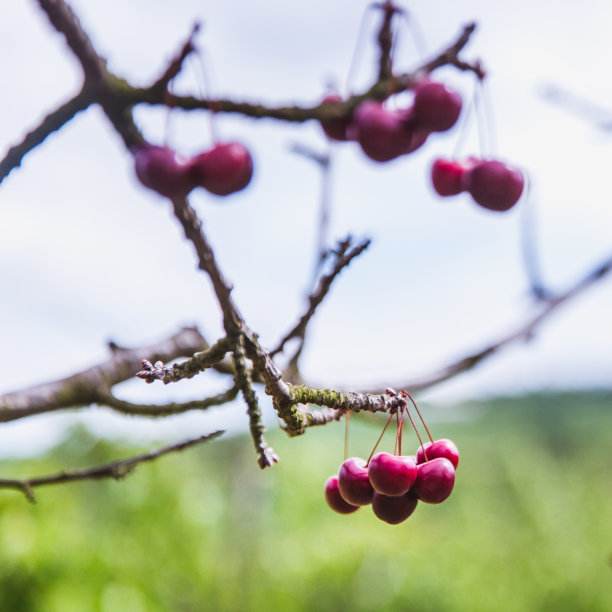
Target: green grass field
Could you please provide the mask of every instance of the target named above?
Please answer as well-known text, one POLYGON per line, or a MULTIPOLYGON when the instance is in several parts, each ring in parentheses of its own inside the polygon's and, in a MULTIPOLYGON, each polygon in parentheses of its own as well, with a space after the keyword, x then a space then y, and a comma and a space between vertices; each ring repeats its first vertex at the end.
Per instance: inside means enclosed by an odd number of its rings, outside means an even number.
MULTIPOLYGON (((30 506, 19 492, 0 491, 0 612, 336 611, 567 611, 610 612, 612 608, 612 398, 611 394, 537 395, 425 412, 432 415, 434 436, 454 438, 462 454, 453 496, 439 506, 421 504, 407 522, 393 527, 378 521, 367 507, 348 517, 335 514, 326 507, 321 490, 328 475, 336 471, 343 456, 343 423, 314 430, 295 440, 277 431, 269 431, 269 439, 282 458, 272 470, 259 471, 249 438, 221 438, 202 447, 143 466, 123 482, 93 482, 38 489, 38 503, 30 506)), ((44 473, 68 466, 80 467, 124 456, 135 450, 93 441, 80 431, 39 462, 3 463, 3 475, 44 473)), ((352 422, 351 454, 367 455, 381 428, 382 421, 352 422)), ((406 433, 404 451, 416 449, 416 438, 406 433)), ((382 442, 390 451, 391 437, 382 442)))

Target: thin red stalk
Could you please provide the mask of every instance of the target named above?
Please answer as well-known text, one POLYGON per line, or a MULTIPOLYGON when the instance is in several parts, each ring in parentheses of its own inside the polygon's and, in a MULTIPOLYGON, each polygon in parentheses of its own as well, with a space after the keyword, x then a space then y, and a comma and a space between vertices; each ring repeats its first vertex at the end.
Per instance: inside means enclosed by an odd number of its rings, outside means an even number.
POLYGON ((365 467, 368 467, 369 463, 377 448, 390 422, 394 415, 395 414, 391 413, 376 443, 369 456, 365 467))
POLYGON ((402 395, 409 398, 415 408, 420 419, 432 443, 434 441, 430 431, 426 423, 421 414, 415 401, 412 397, 406 390, 402 391, 402 395))

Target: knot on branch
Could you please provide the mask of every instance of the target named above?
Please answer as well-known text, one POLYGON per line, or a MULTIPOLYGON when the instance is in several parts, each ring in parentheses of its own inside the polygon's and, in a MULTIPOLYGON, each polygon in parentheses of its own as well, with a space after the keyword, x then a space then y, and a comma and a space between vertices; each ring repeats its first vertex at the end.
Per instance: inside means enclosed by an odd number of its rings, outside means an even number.
POLYGON ((144 380, 147 384, 151 384, 156 380, 163 380, 167 372, 167 369, 162 361, 156 361, 153 365, 148 359, 142 359, 141 364, 144 369, 136 373, 136 377, 144 380))

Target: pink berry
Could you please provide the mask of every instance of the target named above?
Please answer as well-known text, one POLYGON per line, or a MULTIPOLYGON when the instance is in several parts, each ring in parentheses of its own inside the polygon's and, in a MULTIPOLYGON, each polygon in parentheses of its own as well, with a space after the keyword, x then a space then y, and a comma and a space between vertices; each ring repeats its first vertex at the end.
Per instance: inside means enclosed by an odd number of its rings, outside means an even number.
MULTIPOLYGON (((343 141, 349 140, 348 131, 351 124, 351 117, 347 118, 341 118, 321 122, 321 125, 326 135, 332 140, 343 141)), ((336 94, 328 94, 322 99, 322 104, 329 105, 340 102, 342 102, 342 98, 336 94)))
POLYGON ((408 518, 414 511, 418 503, 418 499, 416 495, 413 491, 409 491, 403 495, 392 497, 375 492, 373 497, 372 506, 374 514, 380 519, 390 524, 399 524, 408 518))
POLYGON ((369 463, 368 470, 369 479, 374 491, 387 496, 400 496, 406 493, 412 486, 416 478, 417 470, 416 463, 411 457, 397 456, 385 452, 381 452, 373 456, 369 463))
POLYGON ((442 457, 447 459, 452 463, 454 468, 457 468, 459 461, 459 453, 456 444, 448 439, 440 439, 433 442, 427 442, 417 450, 416 460, 419 465, 433 459, 442 457))
POLYGON ((165 196, 171 197, 187 195, 195 185, 190 174, 190 164, 178 158, 175 152, 168 148, 150 145, 145 145, 137 150, 134 155, 135 171, 138 178, 142 184, 165 196))
POLYGON ((325 484, 325 488, 324 489, 326 502, 332 510, 341 514, 349 514, 354 512, 359 509, 359 506, 350 504, 345 501, 340 494, 338 487, 338 477, 335 475, 329 477, 325 484))
POLYGON ((252 159, 248 149, 238 142, 230 142, 216 145, 211 149, 195 156, 191 161, 191 176, 196 185, 202 186, 210 192, 217 195, 226 195, 236 192, 245 188, 251 180, 253 169, 252 159))
POLYGON ((443 84, 427 80, 416 86, 414 99, 413 110, 415 124, 424 130, 439 132, 448 130, 455 124, 461 111, 462 103, 460 95, 443 84))
POLYGON ((338 478, 338 486, 340 494, 344 500, 350 504, 358 506, 371 504, 374 491, 368 477, 368 471, 365 460, 358 458, 349 458, 343 462, 339 469, 338 478))
POLYGON ((511 167, 500 161, 482 161, 476 163, 466 176, 467 189, 478 204, 487 209, 497 211, 505 211, 512 207, 519 199, 522 193, 524 185, 524 179, 522 173, 517 169, 511 167))
POLYGON ((405 153, 410 148, 413 137, 413 127, 407 123, 402 111, 394 111, 386 109, 382 103, 372 100, 366 100, 357 107, 350 131, 351 138, 357 140, 365 154, 372 159, 379 162, 389 161, 405 153))
POLYGON ((413 490, 420 500, 429 503, 440 503, 446 499, 451 493, 453 489, 455 480, 455 470, 452 463, 447 458, 436 458, 417 466, 417 478, 413 487, 413 490))

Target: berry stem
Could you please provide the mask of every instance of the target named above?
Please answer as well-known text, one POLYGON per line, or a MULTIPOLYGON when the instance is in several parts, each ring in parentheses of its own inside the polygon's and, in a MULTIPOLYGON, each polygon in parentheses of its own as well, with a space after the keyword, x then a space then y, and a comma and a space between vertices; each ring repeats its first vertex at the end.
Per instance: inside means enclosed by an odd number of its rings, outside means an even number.
POLYGON ((389 416, 381 433, 369 456, 365 466, 367 468, 371 459, 375 452, 390 422, 394 415, 392 412, 389 416))
POLYGON ((345 414, 345 425, 344 448, 344 458, 345 462, 348 457, 349 430, 350 411, 346 411, 345 414))
POLYGON ((422 423, 426 431, 431 442, 433 443, 434 440, 428 427, 424 419, 421 414, 419 409, 415 401, 411 395, 407 391, 403 390, 401 393, 404 397, 408 397, 416 410, 420 420, 422 423))

